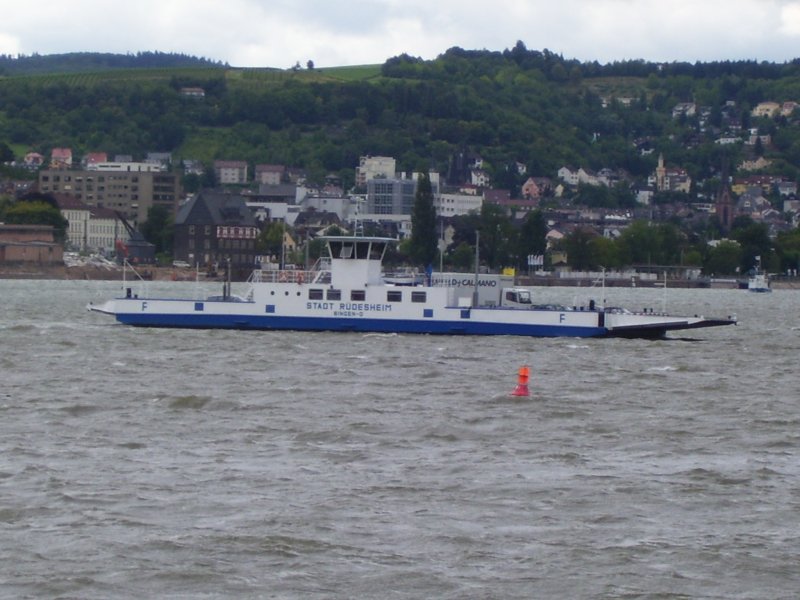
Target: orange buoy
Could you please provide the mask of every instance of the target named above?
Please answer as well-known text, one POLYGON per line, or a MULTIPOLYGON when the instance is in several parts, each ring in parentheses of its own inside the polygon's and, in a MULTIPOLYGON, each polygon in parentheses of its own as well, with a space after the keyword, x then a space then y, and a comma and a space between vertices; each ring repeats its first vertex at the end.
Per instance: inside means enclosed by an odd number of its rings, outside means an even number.
POLYGON ((525 397, 529 396, 529 390, 528 386, 529 376, 529 366, 523 366, 519 368, 517 384, 511 394, 511 396, 520 397, 525 397))

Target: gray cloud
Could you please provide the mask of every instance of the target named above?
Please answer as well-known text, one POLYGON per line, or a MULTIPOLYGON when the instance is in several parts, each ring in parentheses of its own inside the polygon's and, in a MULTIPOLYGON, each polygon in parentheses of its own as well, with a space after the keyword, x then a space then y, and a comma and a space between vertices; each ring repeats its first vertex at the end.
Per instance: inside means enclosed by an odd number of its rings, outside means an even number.
POLYGON ((568 58, 605 62, 640 58, 656 61, 700 61, 750 59, 782 62, 800 56, 800 0, 675 0, 668 2, 649 0, 497 0, 488 3, 483 0, 353 0, 343 5, 321 0, 228 0, 225 4, 210 0, 139 0, 128 5, 95 0, 75 0, 66 4, 30 4, 20 11, 18 2, 0 0, 3 21, 0 25, 0 53, 45 54, 76 51, 127 52, 150 50, 182 52, 228 62, 235 66, 286 67, 311 59, 319 66, 381 63, 403 52, 430 60, 454 45, 470 49, 504 50, 521 40, 531 49, 547 48, 568 58))

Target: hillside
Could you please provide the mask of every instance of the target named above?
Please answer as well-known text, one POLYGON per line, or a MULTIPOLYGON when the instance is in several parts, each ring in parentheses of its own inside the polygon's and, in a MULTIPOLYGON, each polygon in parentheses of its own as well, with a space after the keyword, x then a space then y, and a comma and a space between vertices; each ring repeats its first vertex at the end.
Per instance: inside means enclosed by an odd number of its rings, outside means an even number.
POLYGON ((134 54, 123 54, 77 52, 71 53, 48 55, 35 54, 28 56, 23 55, 16 57, 0 54, 0 76, 7 76, 58 73, 105 71, 120 69, 138 69, 222 66, 222 63, 183 54, 155 52, 141 52, 134 54))
POLYGON ((752 129, 771 137, 771 144, 757 150, 773 159, 772 170, 796 180, 800 154, 800 130, 793 114, 781 119, 753 118, 750 110, 760 102, 800 100, 800 65, 747 62, 661 65, 634 61, 604 65, 567 60, 547 51, 532 51, 519 44, 504 52, 449 50, 431 62, 403 55, 379 65, 325 69, 239 69, 200 58, 154 53, 123 55, 72 54, 53 57, 0 57, 0 140, 18 157, 33 149, 46 155, 52 147, 69 146, 78 155, 89 151, 141 155, 148 151, 171 151, 177 159, 240 159, 302 167, 318 178, 335 171, 348 183, 360 155, 395 155, 403 171, 430 167, 454 176, 452 157, 462 151, 481 155, 496 185, 516 190, 521 182, 511 165, 524 164, 529 174, 551 176, 563 165, 626 170, 635 179, 652 173, 658 152, 702 182, 717 176, 724 154, 733 166, 756 151, 742 143, 720 146, 718 139, 752 129), (698 113, 673 118, 672 110, 680 102, 695 102, 698 113), (180 90, 186 87, 203 87, 204 99, 184 97, 180 90))

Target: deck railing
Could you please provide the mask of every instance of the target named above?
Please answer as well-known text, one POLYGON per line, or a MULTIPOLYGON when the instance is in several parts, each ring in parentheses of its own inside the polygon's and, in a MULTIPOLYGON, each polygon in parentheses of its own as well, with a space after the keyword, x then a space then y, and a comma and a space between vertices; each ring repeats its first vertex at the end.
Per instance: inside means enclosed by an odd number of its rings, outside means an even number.
POLYGON ((330 271, 308 270, 283 269, 281 270, 257 270, 252 273, 250 280, 251 283, 286 283, 309 284, 325 284, 331 281, 330 271))

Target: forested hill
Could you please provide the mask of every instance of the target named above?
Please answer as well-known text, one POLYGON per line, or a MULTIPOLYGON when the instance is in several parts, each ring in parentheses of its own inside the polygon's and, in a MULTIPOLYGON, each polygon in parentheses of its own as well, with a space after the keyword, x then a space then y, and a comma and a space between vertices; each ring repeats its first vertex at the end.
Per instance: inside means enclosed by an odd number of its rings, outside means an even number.
MULTIPOLYGON (((495 186, 517 190, 520 184, 519 163, 527 166, 527 175, 554 177, 561 166, 622 169, 640 181, 653 171, 659 152, 669 164, 686 169, 699 186, 717 176, 724 157, 734 168, 743 159, 762 155, 771 160, 770 170, 797 180, 800 161, 800 119, 797 112, 772 118, 753 116, 752 109, 762 102, 800 102, 800 60, 778 64, 749 61, 659 64, 633 60, 605 65, 570 60, 552 52, 529 50, 521 43, 503 51, 451 49, 430 62, 402 54, 376 66, 315 69, 312 63, 289 70, 232 68, 203 59, 153 53, 122 57, 86 56, 83 67, 36 73, 0 75, 0 141, 20 156, 31 149, 47 155, 52 147, 70 147, 77 156, 92 151, 140 156, 149 151, 170 151, 176 159, 236 159, 304 168, 320 181, 328 172, 337 172, 350 184, 360 155, 393 155, 402 171, 431 168, 456 177, 454 155, 467 153, 481 156, 495 186), (753 129, 770 141, 753 146, 745 143, 753 129), (182 95, 183 87, 202 87, 204 98, 182 95), (673 113, 679 103, 692 103, 693 111, 673 113), (158 66, 144 68, 152 59, 158 66)), ((81 64, 80 54, 63 62, 81 64)), ((2 59, 1 66, 19 59, 2 59)))
POLYGON ((0 75, 28 75, 32 74, 86 72, 116 69, 166 68, 224 66, 219 62, 178 53, 142 52, 131 54, 77 52, 51 55, 32 54, 16 56, 0 55, 0 75))

